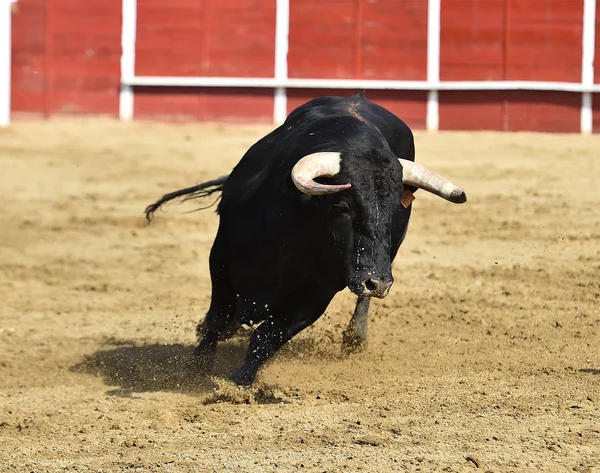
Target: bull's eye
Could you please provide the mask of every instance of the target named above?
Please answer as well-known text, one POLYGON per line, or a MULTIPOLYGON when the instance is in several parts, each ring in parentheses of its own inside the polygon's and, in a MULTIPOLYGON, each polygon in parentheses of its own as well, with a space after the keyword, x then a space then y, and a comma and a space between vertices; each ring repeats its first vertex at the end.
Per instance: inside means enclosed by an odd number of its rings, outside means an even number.
POLYGON ((337 203, 333 206, 336 212, 337 213, 341 215, 346 215, 350 214, 350 207, 347 203, 342 201, 342 202, 337 203))

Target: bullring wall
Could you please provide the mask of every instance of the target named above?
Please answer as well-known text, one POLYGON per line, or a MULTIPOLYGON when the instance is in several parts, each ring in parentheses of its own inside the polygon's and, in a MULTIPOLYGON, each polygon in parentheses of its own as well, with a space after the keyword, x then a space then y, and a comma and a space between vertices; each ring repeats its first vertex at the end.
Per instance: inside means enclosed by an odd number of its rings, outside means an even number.
MULTIPOLYGON (((121 38, 121 0, 20 0, 13 16, 12 113, 27 112, 48 116, 65 113, 118 115, 119 105, 121 38)), ((440 80, 520 80, 581 82, 583 0, 441 0, 440 80)), ((427 0, 291 0, 288 69, 289 78, 426 80, 427 66, 427 0)), ((276 0, 138 0, 136 75, 172 76, 274 77, 276 0)), ((442 91, 439 96, 440 129, 579 132, 582 94, 569 92, 515 91, 442 91)), ((134 117, 234 122, 273 123, 273 89, 136 87, 134 117)), ((370 91, 367 96, 394 111, 416 129, 425 127, 427 91, 370 91)), ((288 110, 315 96, 330 94, 349 94, 353 91, 289 89, 288 110)), ((594 96, 594 131, 600 130, 600 99, 594 96)), ((595 56, 595 81, 600 83, 599 58, 595 56)), ((600 26, 596 19, 596 50, 600 50, 600 26)))

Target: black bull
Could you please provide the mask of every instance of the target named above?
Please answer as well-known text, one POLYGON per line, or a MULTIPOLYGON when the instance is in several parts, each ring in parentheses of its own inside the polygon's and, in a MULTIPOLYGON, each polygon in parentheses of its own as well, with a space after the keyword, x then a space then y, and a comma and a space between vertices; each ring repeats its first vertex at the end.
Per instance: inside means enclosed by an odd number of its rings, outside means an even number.
POLYGON ((252 383, 260 367, 285 343, 320 317, 336 293, 347 287, 358 296, 357 309, 343 337, 346 348, 366 342, 367 315, 370 297, 386 297, 392 282, 391 264, 405 236, 411 212, 412 193, 420 187, 455 203, 466 202, 466 194, 440 176, 414 163, 415 151, 413 134, 404 122, 385 109, 369 101, 362 94, 352 97, 324 97, 313 100, 295 109, 283 124, 252 146, 228 176, 168 194, 145 210, 148 220, 164 202, 185 195, 187 200, 221 191, 219 207, 220 224, 210 255, 212 298, 206 318, 199 326, 200 343, 195 352, 210 367, 218 341, 228 338, 243 324, 256 326, 243 365, 232 376, 236 383, 246 385, 252 383))

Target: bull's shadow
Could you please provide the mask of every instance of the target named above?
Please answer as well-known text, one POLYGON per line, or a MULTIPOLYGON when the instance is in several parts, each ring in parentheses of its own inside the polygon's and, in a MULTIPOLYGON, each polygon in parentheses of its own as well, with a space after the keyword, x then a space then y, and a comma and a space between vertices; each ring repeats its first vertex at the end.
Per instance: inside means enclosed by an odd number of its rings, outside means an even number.
POLYGON ((194 346, 181 344, 153 344, 139 346, 127 341, 114 341, 106 344, 111 347, 86 356, 84 360, 71 368, 74 372, 90 374, 101 377, 104 383, 118 388, 108 391, 108 395, 129 396, 136 392, 147 392, 164 391, 200 395, 208 393, 217 387, 214 377, 227 378, 241 364, 245 355, 248 339, 237 338, 220 344, 217 351, 213 370, 208 373, 202 369, 197 358, 193 354, 194 346))
MULTIPOLYGON (((213 369, 208 373, 202 369, 200 361, 193 353, 195 345, 173 344, 157 344, 139 345, 132 341, 111 340, 106 342, 107 348, 86 356, 84 360, 71 368, 73 372, 89 374, 102 378, 104 384, 118 387, 108 391, 108 395, 121 396, 130 396, 134 393, 164 391, 198 395, 206 394, 213 391, 217 386, 214 378, 228 378, 243 362, 249 342, 251 331, 242 329, 230 340, 219 342, 213 369)), ((341 352, 340 343, 332 331, 318 331, 318 335, 310 330, 284 345, 275 359, 284 360, 288 359, 309 361, 314 360, 340 360, 349 356, 341 352)))

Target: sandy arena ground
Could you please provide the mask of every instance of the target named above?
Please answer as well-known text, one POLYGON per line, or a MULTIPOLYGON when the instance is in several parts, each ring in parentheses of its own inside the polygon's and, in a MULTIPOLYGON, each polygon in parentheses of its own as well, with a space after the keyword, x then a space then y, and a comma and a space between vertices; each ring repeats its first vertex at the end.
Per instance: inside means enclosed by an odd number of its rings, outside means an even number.
MULTIPOLYGON (((142 209, 166 192, 228 173, 249 145, 265 133, 267 128, 145 123, 124 124, 96 119, 17 124, 0 134, 0 472, 394 472, 399 471, 490 472, 600 472, 600 137, 481 133, 417 133, 418 160, 443 173, 469 192, 470 202, 458 207, 419 191, 408 236, 393 267, 397 281, 387 299, 373 302, 368 352, 343 357, 339 344, 356 299, 348 292, 340 293, 319 321, 296 338, 260 373, 256 387, 246 390, 197 374, 192 359, 196 324, 209 305, 208 255, 219 219, 211 209, 189 214, 195 204, 170 205, 147 227, 142 209)), ((241 336, 220 346, 217 374, 227 376, 240 362, 247 339, 241 336)))

